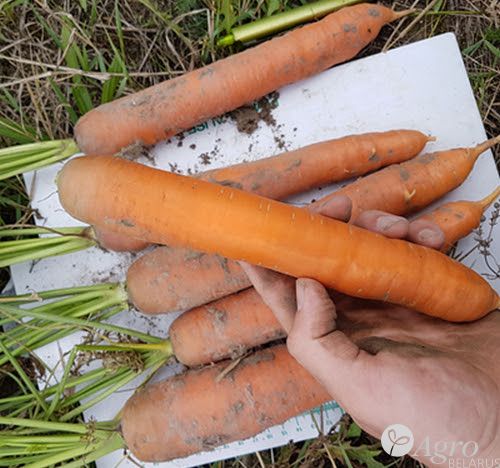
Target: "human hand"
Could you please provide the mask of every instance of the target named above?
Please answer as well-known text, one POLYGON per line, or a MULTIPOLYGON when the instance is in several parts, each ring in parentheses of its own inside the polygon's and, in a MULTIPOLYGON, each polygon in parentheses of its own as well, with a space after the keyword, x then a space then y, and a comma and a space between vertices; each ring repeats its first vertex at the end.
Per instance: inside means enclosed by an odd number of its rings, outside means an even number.
MULTIPOLYGON (((290 352, 325 388, 365 431, 379 438, 386 427, 395 423, 404 424, 412 430, 415 442, 411 454, 425 464, 439 466, 451 459, 464 458, 461 445, 470 441, 467 456, 477 449, 473 458, 493 460, 500 455, 500 312, 494 312, 477 322, 464 324, 449 323, 394 305, 356 299, 334 293, 335 305, 326 289, 313 279, 295 279, 263 268, 242 264, 256 289, 288 333, 287 345, 290 352)), ((405 238, 430 247, 440 248, 443 237, 439 228, 431 223, 412 222, 380 212, 365 212, 358 219, 356 224, 391 237, 405 238)), ((345 220, 350 216, 350 201, 345 197, 338 197, 321 208, 321 214, 345 220)))

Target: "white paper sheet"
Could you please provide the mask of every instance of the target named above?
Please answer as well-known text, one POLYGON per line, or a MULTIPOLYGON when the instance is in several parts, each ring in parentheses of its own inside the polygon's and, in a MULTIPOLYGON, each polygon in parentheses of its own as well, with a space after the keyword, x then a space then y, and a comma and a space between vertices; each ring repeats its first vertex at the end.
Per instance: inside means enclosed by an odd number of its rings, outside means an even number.
MULTIPOLYGON (((184 139, 174 138, 168 143, 161 143, 153 149, 153 158, 140 161, 169 170, 174 169, 185 173, 214 168, 246 160, 253 160, 316 142, 349 134, 403 128, 413 128, 437 136, 437 141, 428 145, 428 150, 474 145, 486 138, 484 129, 454 35, 447 34, 349 63, 280 90, 278 107, 272 112, 277 124, 273 126, 260 122, 258 129, 251 135, 241 134, 229 118, 214 119, 186 133, 184 139)), ((93 248, 78 253, 44 260, 33 265, 29 263, 13 266, 12 273, 16 289, 19 294, 29 291, 90 284, 103 281, 122 281, 133 255, 106 252, 93 248)), ((226 445, 213 451, 158 465, 164 467, 193 466, 260 450, 316 436, 318 432, 310 414, 293 419, 281 426, 274 427, 251 439, 226 445)), ((25 175, 29 187, 34 182, 33 205, 43 217, 39 224, 56 227, 80 224, 63 211, 59 204, 54 181, 61 164, 38 171, 35 181, 32 174, 25 175)), ((491 153, 487 152, 478 161, 471 175, 463 185, 447 196, 444 200, 481 199, 498 185, 498 175, 491 153)), ((176 314, 146 319, 140 314, 132 312, 118 315, 112 322, 160 336, 166 336, 168 327, 176 314)), ((131 385, 85 413, 86 417, 101 420, 112 419, 135 387, 131 385)), ((61 359, 61 354, 78 341, 78 337, 70 337, 39 351, 42 359, 55 367, 61 359)), ((342 411, 333 403, 326 406, 322 417, 325 431, 338 421, 342 411)), ((123 453, 115 452, 100 460, 98 467, 135 466, 123 458, 123 453)), ((293 198, 293 202, 301 203, 324 195, 337 186, 333 185, 293 198)), ((483 258, 475 252, 464 262, 483 274, 488 271, 483 258)), ((475 243, 470 236, 459 244, 459 250, 466 251, 475 243)), ((498 253, 499 235, 489 249, 498 253)), ((170 368, 163 371, 168 375, 179 369, 170 368)), ((499 291, 498 280, 493 286, 499 291)))

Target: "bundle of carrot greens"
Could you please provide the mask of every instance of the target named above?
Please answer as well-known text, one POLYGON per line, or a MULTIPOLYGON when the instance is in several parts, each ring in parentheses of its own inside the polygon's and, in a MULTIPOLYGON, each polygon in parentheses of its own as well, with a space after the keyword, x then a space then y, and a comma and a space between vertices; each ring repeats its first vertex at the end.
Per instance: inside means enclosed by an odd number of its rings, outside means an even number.
MULTIPOLYGON (((449 203, 419 218, 439 224, 445 235, 442 252, 377 235, 352 225, 362 211, 376 209, 399 215, 418 212, 464 182, 481 153, 500 141, 499 136, 474 147, 420 154, 431 138, 418 131, 405 129, 357 135, 326 141, 250 163, 240 164, 187 177, 165 172, 110 155, 133 143, 154 144, 209 118, 234 109, 272 91, 350 59, 375 38, 384 25, 405 15, 375 4, 359 4, 331 14, 321 20, 203 68, 94 109, 80 120, 74 132, 78 148, 89 155, 70 160, 57 177, 59 196, 64 209, 87 226, 78 228, 3 228, 0 237, 12 239, 0 245, 0 266, 67 253, 97 245, 120 251, 136 251, 158 243, 129 268, 126 285, 108 284, 43 292, 0 299, 0 325, 7 329, 0 338, 0 369, 19 386, 18 393, 0 398, 0 466, 82 466, 123 447, 142 461, 163 461, 188 455, 252 435, 330 400, 329 394, 277 343, 286 333, 251 285, 237 261, 243 260, 298 277, 314 278, 331 288, 353 296, 393 302, 450 321, 475 321, 500 305, 499 297, 482 277, 444 254, 454 243, 477 227, 485 209, 499 196, 499 188, 483 200, 449 203), (82 414, 144 372, 148 377, 173 357, 191 369, 156 384, 141 385, 113 421, 83 423, 82 414), (187 310, 170 325, 169 339, 161 339, 111 324, 108 319, 127 309, 129 301, 147 315, 187 310), (33 357, 43 347, 73 333, 91 333, 93 337, 66 353, 57 383, 43 377, 56 371, 42 368, 33 376, 19 362, 33 357), (355 177, 361 178, 303 209, 278 201, 324 184, 355 177), (335 194, 349 197, 353 204, 348 223, 338 221, 316 214, 335 194), (81 357, 101 359, 103 366, 82 372, 81 357), (286 385, 292 375, 296 385, 293 393, 286 385), (111 368, 103 365, 109 356, 116 358, 111 368), (267 346, 252 354, 246 353, 262 344, 267 346), (404 273, 380 276, 380 271, 404 273), (238 356, 236 367, 227 360, 238 356)), ((75 143, 65 141, 0 153, 0 171, 8 175, 35 168, 76 151, 75 143)))

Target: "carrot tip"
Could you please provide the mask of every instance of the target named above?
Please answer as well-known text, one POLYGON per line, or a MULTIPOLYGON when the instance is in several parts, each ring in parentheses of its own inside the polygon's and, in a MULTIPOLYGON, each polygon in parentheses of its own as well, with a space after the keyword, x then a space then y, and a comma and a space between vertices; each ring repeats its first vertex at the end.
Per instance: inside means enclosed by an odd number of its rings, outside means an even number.
POLYGON ((414 9, 408 9, 397 12, 393 11, 393 17, 391 21, 394 21, 403 17, 407 16, 416 12, 417 10, 413 8, 414 9))
POLYGON ((500 135, 497 135, 497 136, 489 139, 479 144, 473 148, 472 147, 471 153, 474 158, 478 157, 481 154, 492 147, 499 143, 500 143, 500 135))
POLYGON ((438 139, 434 136, 429 135, 427 138, 428 143, 429 142, 432 142, 437 140, 438 139))
POLYGON ((481 200, 479 202, 483 210, 483 211, 491 205, 500 195, 500 186, 498 186, 493 192, 481 200))

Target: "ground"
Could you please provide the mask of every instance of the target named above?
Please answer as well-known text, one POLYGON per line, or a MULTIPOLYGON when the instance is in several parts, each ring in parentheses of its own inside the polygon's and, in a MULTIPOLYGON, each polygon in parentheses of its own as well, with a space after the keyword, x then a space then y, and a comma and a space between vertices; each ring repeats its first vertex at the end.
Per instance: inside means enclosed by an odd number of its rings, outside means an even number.
MULTIPOLYGON (((167 0, 74 0, 7 0, 0 3, 0 147, 42 139, 72 137, 72 128, 78 117, 96 105, 180 74, 238 50, 241 46, 224 49, 216 47, 216 39, 236 25, 305 3, 294 0, 220 0, 216 1, 186 0, 175 1, 167 0)), ((393 6, 397 9, 416 8, 416 13, 393 26, 386 27, 378 39, 362 53, 367 55, 451 30, 457 35, 479 108, 489 137, 500 133, 499 91, 500 87, 500 6, 498 0, 396 1, 393 6)), ((328 466, 332 464, 351 466, 366 464, 371 467, 384 465, 411 466, 416 464, 408 458, 395 462, 381 456, 374 458, 378 450, 374 440, 360 431, 347 420, 339 434, 323 437, 316 440, 220 463, 215 466, 267 466, 274 462, 275 466, 328 466)), ((13 178, 0 183, 0 225, 29 222, 33 215, 21 179, 13 178)), ((5 269, 0 277, 0 287, 8 280, 8 273, 5 269)), ((497 147, 495 160, 500 161, 500 151, 497 147)))

